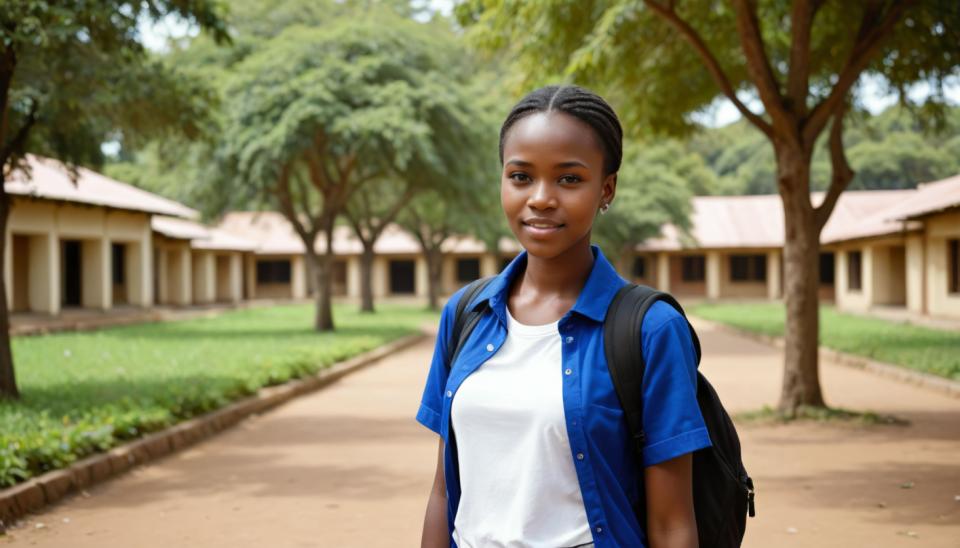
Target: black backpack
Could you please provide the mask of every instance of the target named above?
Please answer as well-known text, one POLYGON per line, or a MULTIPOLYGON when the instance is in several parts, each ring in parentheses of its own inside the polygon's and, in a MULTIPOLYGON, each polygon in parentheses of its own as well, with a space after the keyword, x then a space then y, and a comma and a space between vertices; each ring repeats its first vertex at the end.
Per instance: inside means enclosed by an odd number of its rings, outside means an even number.
MULTIPOLYGON (((744 533, 747 515, 755 516, 753 483, 743 466, 738 435, 716 392, 704 376, 697 372, 697 400, 713 446, 693 452, 693 490, 699 545, 704 548, 740 547, 744 533)), ((645 313, 654 302, 664 300, 685 317, 682 307, 671 295, 643 285, 626 284, 617 294, 609 306, 604 322, 604 344, 609 370, 630 431, 635 442, 636 457, 641 463, 645 437, 642 427, 641 391, 635 388, 641 386, 645 367, 638 335, 645 313)), ((458 303, 446 362, 448 369, 484 312, 480 306, 469 314, 464 313, 468 304, 492 280, 492 276, 471 282, 458 303)), ((645 495, 641 480, 639 502, 635 511, 641 526, 645 528, 645 495)), ((694 329, 688 324, 699 364, 701 353, 699 340, 694 329)))

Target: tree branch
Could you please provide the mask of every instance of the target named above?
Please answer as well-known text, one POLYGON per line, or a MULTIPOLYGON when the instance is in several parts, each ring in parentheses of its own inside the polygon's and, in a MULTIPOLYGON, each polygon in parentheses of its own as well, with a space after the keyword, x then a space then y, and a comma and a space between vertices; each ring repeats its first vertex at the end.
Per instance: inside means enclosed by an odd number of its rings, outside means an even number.
POLYGON ((848 93, 872 58, 876 54, 883 39, 889 35, 905 10, 917 0, 896 0, 879 23, 876 23, 879 13, 866 8, 857 35, 857 40, 844 67, 839 73, 837 82, 828 96, 815 106, 804 126, 803 131, 804 142, 814 142, 835 112, 843 103, 848 93))
POLYGON ((737 97, 728 77, 720 66, 718 61, 695 30, 685 21, 676 14, 672 2, 667 7, 651 0, 644 0, 644 4, 664 19, 680 32, 681 36, 693 46, 724 95, 733 103, 743 116, 770 138, 773 138, 773 129, 763 118, 749 110, 737 97))
POLYGON ((794 137, 796 124, 788 115, 784 108, 779 83, 772 69, 764 47, 755 5, 752 0, 733 0, 740 43, 745 55, 747 70, 757 89, 760 98, 775 127, 779 127, 781 136, 794 137))
MULTIPOLYGON (((15 153, 22 151, 30 131, 36 122, 39 103, 37 100, 30 98, 31 104, 30 109, 23 124, 9 142, 5 143, 0 151, 0 165, 5 169, 8 159, 15 153)), ((4 124, 6 121, 6 112, 4 112, 4 124)))
POLYGON ((838 109, 834 115, 829 138, 829 146, 831 162, 831 183, 822 203, 814 211, 817 232, 820 233, 831 215, 840 195, 848 186, 854 175, 845 155, 843 140, 843 122, 847 109, 847 104, 843 103, 842 108, 838 109))
POLYGON ((809 84, 811 35, 812 23, 816 12, 820 6, 820 2, 808 0, 795 0, 793 6, 791 14, 791 36, 790 63, 787 79, 786 94, 789 101, 788 109, 792 111, 797 119, 801 119, 806 115, 807 109, 806 101, 809 93, 809 84))

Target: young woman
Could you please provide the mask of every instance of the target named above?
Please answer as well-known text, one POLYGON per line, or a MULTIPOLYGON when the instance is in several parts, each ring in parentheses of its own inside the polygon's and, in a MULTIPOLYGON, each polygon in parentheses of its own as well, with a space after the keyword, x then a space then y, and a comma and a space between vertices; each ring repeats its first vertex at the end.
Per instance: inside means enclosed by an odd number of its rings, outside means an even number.
POLYGON ((615 112, 603 99, 579 86, 550 86, 531 92, 512 109, 500 132, 501 200, 504 215, 524 250, 474 298, 470 307, 486 305, 482 316, 450 368, 443 362, 462 288, 450 298, 443 309, 436 346, 417 420, 440 435, 436 474, 424 521, 422 547, 613 548, 697 547, 691 479, 692 451, 711 445, 696 399, 696 356, 685 319, 666 303, 658 302, 647 312, 640 333, 646 369, 642 388, 645 443, 642 462, 638 464, 604 356, 602 324, 608 305, 625 281, 590 240, 594 219, 612 206, 622 154, 622 130, 615 112), (645 485, 646 515, 640 524, 635 514, 641 476, 645 485))

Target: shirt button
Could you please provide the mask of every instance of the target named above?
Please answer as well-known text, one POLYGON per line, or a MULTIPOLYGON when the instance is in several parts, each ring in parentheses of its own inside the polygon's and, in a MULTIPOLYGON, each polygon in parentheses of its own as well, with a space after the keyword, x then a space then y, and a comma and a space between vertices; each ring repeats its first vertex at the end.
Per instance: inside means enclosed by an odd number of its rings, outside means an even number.
POLYGON ((584 458, 584 454, 582 453, 578 453, 577 452, 576 457, 579 460, 583 460, 584 458))
POLYGON ((452 391, 448 390, 446 393, 447 398, 452 397, 453 394, 452 391))
POLYGON ((494 345, 492 344, 487 344, 486 349, 488 351, 493 351, 494 349, 494 345))
POLYGON ((569 368, 564 371, 565 375, 569 375, 568 376, 572 374, 572 369, 569 368))
POLYGON ((577 426, 577 422, 576 420, 572 420, 571 423, 572 426, 577 426))
POLYGON ((574 339, 575 338, 571 336, 567 336, 566 339, 566 343, 571 344, 569 343, 573 343, 574 339))
POLYGON ((598 526, 596 528, 596 532, 598 533, 602 533, 603 530, 602 527, 598 526))

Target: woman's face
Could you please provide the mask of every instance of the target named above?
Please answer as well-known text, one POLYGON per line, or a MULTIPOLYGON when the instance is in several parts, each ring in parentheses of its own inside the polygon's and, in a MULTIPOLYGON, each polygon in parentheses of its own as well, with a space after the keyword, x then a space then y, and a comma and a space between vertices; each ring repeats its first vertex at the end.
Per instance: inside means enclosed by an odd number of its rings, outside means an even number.
POLYGON ((516 122, 508 132, 504 142, 501 200, 503 210, 512 231, 529 254, 543 258, 556 257, 585 239, 588 243, 593 222, 601 203, 609 203, 615 194, 616 174, 603 175, 604 159, 600 143, 592 127, 571 115, 558 112, 532 114, 516 122))

